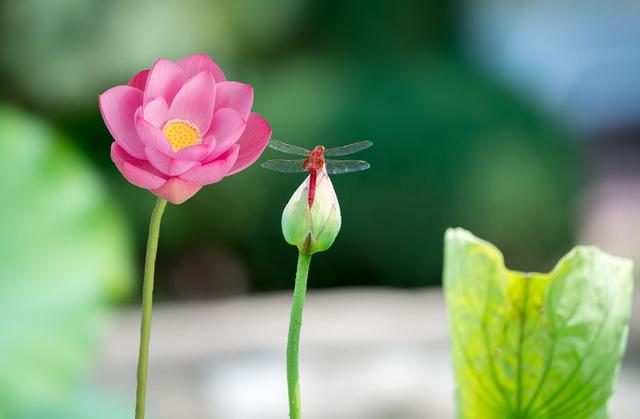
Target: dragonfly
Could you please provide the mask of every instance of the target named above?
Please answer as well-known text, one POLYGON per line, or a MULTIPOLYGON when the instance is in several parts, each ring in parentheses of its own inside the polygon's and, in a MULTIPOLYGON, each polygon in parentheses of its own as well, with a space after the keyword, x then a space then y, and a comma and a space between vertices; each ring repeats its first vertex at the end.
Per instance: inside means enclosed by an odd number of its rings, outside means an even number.
POLYGON ((339 160, 325 159, 325 157, 337 157, 350 155, 368 148, 374 144, 371 141, 365 140, 342 146, 327 149, 320 144, 311 150, 272 139, 267 146, 273 149, 288 154, 300 156, 304 156, 306 159, 274 159, 263 162, 262 167, 270 170, 287 173, 296 173, 309 172, 309 185, 308 204, 310 209, 312 207, 315 197, 317 175, 324 167, 328 174, 343 174, 370 169, 370 164, 362 160, 339 160))

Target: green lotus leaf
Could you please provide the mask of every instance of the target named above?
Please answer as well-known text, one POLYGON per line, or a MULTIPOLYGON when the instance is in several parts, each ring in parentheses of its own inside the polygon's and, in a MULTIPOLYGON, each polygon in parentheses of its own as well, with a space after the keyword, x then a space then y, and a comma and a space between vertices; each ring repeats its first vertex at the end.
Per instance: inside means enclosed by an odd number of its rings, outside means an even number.
POLYGON ((110 300, 121 296, 130 289, 131 269, 130 245, 123 218, 111 201, 94 171, 68 143, 43 122, 10 108, 0 106, 0 190, 2 194, 0 212, 0 418, 20 418, 28 410, 60 408, 78 387, 93 354, 100 321, 110 300))
POLYGON ((105 394, 104 390, 98 389, 84 383, 83 387, 78 389, 73 393, 73 397, 67 400, 63 403, 52 406, 35 406, 28 408, 19 416, 12 416, 11 419, 131 419, 131 408, 127 403, 105 394))
POLYGON ((626 343, 632 298, 632 262, 608 255, 594 247, 576 247, 558 262, 556 267, 548 274, 515 272, 505 268, 502 254, 492 245, 461 229, 451 229, 446 232, 444 284, 449 316, 454 365, 457 387, 457 417, 479 419, 515 418, 540 419, 586 419, 607 418, 607 400, 612 393, 626 343))

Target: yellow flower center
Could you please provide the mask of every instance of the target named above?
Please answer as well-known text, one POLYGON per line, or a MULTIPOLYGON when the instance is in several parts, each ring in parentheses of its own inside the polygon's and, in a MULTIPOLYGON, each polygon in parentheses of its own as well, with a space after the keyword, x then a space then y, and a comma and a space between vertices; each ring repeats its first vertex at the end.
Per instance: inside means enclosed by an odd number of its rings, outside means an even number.
POLYGON ((201 139, 201 135, 198 127, 185 120, 171 120, 165 124, 162 130, 163 133, 169 142, 174 151, 178 151, 186 147, 200 143, 201 139))

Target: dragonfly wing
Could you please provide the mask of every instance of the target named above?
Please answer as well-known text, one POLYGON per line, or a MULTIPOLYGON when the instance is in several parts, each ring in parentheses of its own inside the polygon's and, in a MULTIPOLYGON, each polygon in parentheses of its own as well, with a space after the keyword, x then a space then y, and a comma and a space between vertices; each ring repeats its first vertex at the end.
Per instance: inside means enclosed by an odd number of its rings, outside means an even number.
POLYGON ((273 149, 284 153, 303 156, 307 156, 310 151, 302 147, 297 146, 288 144, 277 140, 271 139, 268 144, 269 147, 273 149))
POLYGON ((287 173, 300 173, 306 171, 303 166, 304 160, 301 159, 297 160, 274 159, 272 160, 268 160, 262 163, 263 168, 275 171, 287 173))
POLYGON ((349 155, 368 148, 372 146, 373 142, 366 140, 358 142, 343 146, 332 148, 325 150, 324 155, 327 156, 342 156, 349 155))
POLYGON ((360 171, 366 170, 370 168, 370 164, 368 162, 360 160, 326 160, 325 164, 326 168, 328 174, 343 174, 360 171))

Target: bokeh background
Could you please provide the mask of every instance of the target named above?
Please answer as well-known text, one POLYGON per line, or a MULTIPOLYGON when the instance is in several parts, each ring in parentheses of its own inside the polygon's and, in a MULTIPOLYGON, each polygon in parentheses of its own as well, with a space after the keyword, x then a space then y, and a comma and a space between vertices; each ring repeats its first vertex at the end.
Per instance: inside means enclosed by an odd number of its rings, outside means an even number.
MULTIPOLYGON (((446 355, 446 327, 440 290, 443 233, 447 226, 462 226, 502 248, 511 269, 546 271, 576 243, 596 244, 618 255, 640 260, 640 6, 635 1, 517 0, 447 1, 323 0, 112 0, 0 0, 0 415, 4 419, 131 417, 141 275, 148 219, 155 197, 126 183, 109 159, 110 138, 97 109, 97 95, 162 57, 172 59, 203 51, 214 58, 230 78, 253 84, 256 93, 254 109, 267 118, 277 139, 305 146, 343 144, 371 138, 376 146, 362 153, 373 169, 333 179, 343 212, 343 229, 332 250, 314 258, 303 367, 303 388, 310 418, 410 419, 451 417, 453 386, 446 355)), ((163 223, 158 261, 150 395, 152 418, 268 419, 286 417, 283 352, 296 251, 284 243, 280 230, 280 212, 303 177, 269 172, 257 166, 204 189, 184 205, 168 207, 163 223)), ((640 391, 639 327, 634 323, 614 417, 626 418, 625 395, 640 391)), ((277 156, 268 150, 262 159, 277 156)))

